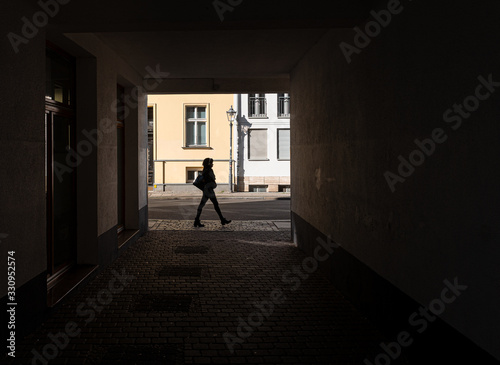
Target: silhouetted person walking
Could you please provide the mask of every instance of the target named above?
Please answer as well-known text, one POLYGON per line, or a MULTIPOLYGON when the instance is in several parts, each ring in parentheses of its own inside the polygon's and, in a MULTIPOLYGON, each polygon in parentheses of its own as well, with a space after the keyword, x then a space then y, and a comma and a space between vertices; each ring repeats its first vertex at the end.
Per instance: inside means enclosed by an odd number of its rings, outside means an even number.
POLYGON ((207 157, 203 162, 203 166, 204 168, 202 173, 205 184, 203 191, 203 195, 200 203, 197 209, 197 215, 195 219, 194 226, 197 227, 205 227, 200 221, 200 217, 202 210, 206 203, 209 198, 211 200, 218 215, 220 219, 222 225, 228 224, 232 220, 226 220, 223 216, 220 209, 214 190, 217 185, 215 181, 215 175, 212 169, 213 165, 213 159, 207 157))

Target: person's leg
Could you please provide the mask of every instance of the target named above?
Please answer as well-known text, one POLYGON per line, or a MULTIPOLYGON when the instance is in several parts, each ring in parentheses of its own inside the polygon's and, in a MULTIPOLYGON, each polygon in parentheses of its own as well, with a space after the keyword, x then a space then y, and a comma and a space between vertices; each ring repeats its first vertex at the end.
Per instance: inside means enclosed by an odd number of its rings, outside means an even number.
POLYGON ((203 195, 199 205, 197 209, 197 214, 194 222, 194 226, 197 227, 204 227, 204 225, 200 223, 200 218, 202 211, 202 210, 206 203, 208 199, 208 198, 204 193, 203 195))
POLYGON ((227 224, 231 222, 231 220, 226 220, 223 216, 220 209, 217 198, 216 197, 214 193, 213 197, 210 197, 210 199, 214 206, 215 210, 217 213, 220 219, 222 224, 227 224))
POLYGON ((207 197, 204 193, 201 199, 201 200, 197 209, 197 213, 196 220, 199 220, 202 212, 202 210, 208 200, 208 195, 207 197))
POLYGON ((210 199, 214 206, 215 210, 216 211, 218 215, 221 220, 224 218, 222 215, 218 202, 218 201, 215 195, 212 197, 210 197, 210 199))

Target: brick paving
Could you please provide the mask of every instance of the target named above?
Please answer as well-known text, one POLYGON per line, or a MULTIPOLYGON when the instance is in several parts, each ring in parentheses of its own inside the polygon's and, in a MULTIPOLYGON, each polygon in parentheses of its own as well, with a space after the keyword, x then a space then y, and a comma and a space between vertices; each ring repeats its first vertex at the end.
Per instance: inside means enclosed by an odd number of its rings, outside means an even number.
POLYGON ((381 351, 379 345, 385 339, 372 324, 361 316, 332 286, 320 272, 289 274, 307 258, 290 241, 289 229, 278 229, 272 221, 235 222, 223 227, 215 221, 204 221, 207 227, 194 229, 191 221, 150 221, 151 230, 80 291, 67 300, 36 332, 17 344, 16 360, 8 363, 31 364, 35 351, 50 359, 49 364, 278 364, 364 364, 365 356, 372 361, 381 351))
MULTIPOLYGON (((222 231, 226 232, 243 231, 279 231, 283 223, 289 223, 289 221, 285 222, 281 221, 257 220, 249 221, 233 220, 229 225, 222 226, 218 220, 202 220, 202 224, 206 226, 204 227, 197 228, 197 230, 206 231, 208 230, 213 231, 222 231)), ((149 230, 158 230, 162 231, 169 230, 177 230, 186 231, 193 230, 193 221, 189 220, 175 220, 151 219, 149 222, 149 230)))

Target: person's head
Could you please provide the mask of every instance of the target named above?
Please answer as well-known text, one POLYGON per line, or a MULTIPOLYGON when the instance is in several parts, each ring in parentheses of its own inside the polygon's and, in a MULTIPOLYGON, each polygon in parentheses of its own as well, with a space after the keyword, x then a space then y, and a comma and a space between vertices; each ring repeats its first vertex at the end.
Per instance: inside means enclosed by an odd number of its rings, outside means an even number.
POLYGON ((213 159, 211 158, 205 158, 203 162, 203 167, 205 168, 209 168, 213 166, 213 159))

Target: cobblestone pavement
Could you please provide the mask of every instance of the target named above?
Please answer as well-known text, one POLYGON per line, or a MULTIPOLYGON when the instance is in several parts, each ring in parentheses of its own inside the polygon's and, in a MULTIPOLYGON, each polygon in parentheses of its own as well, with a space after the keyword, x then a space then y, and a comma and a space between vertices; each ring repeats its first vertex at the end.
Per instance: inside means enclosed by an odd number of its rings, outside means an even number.
MULTIPOLYGON (((289 224, 290 221, 281 221, 283 220, 275 221, 262 220, 246 221, 239 221, 233 220, 229 225, 222 226, 218 220, 203 220, 202 223, 206 227, 196 228, 197 231, 215 231, 224 232, 247 231, 279 231, 283 224, 289 224)), ((180 231, 194 230, 193 224, 193 220, 167 220, 157 219, 155 220, 149 220, 149 230, 182 230, 180 231)))
POLYGON ((290 241, 290 229, 279 229, 269 221, 235 222, 223 227, 215 222, 205 221, 207 227, 194 229, 191 221, 150 221, 151 230, 56 311, 37 331, 18 344, 15 363, 26 364, 193 364, 364 364, 365 356, 372 362, 381 351, 379 345, 384 339, 374 326, 360 315, 332 286, 318 270, 308 274, 300 268, 306 257, 290 241))

